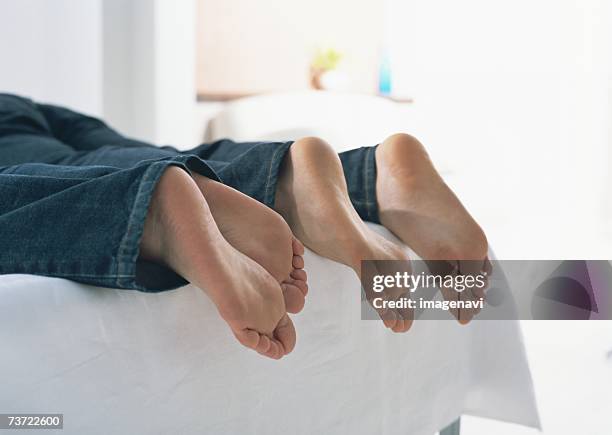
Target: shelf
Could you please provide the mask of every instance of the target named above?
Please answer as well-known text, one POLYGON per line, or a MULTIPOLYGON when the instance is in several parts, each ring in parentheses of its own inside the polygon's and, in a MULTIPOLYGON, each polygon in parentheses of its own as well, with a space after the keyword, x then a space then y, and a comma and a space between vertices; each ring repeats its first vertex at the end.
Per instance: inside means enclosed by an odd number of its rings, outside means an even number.
MULTIPOLYGON (((240 99, 253 96, 261 95, 265 95, 265 93, 257 92, 251 93, 197 93, 197 102, 229 102, 240 99)), ((382 95, 378 95, 379 97, 403 104, 414 104, 414 99, 407 97, 401 97, 382 95)))

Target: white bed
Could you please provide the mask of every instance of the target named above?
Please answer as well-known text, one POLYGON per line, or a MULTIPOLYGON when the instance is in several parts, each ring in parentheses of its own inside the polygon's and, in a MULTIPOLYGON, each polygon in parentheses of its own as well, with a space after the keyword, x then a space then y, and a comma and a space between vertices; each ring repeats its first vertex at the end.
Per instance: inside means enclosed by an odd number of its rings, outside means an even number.
MULTIPOLYGON (((295 352, 280 361, 270 361, 239 346, 203 292, 191 286, 160 294, 94 288, 63 280, 21 275, 0 276, 0 413, 64 413, 64 433, 134 434, 138 433, 303 434, 433 434, 464 413, 539 427, 532 385, 518 321, 483 321, 460 327, 455 321, 417 321, 408 334, 391 334, 380 322, 360 320, 360 284, 350 269, 307 251, 305 259, 311 285, 306 307, 294 320, 299 335, 295 352)), ((383 227, 371 225, 387 237, 393 238, 383 227)))
MULTIPOLYGON (((393 335, 377 321, 360 320, 360 285, 350 269, 307 251, 305 258, 312 285, 304 312, 294 317, 299 341, 294 353, 280 361, 267 360, 239 346, 202 291, 190 286, 172 292, 153 294, 90 287, 63 280, 21 275, 8 275, 0 277, 0 340, 2 344, 0 404, 1 412, 64 413, 64 433, 134 434, 139 433, 185 433, 262 434, 281 433, 432 434, 465 413, 538 427, 538 419, 518 322, 481 321, 462 327, 452 321, 417 321, 408 334, 393 335)), ((382 227, 376 229, 390 236, 382 227)))

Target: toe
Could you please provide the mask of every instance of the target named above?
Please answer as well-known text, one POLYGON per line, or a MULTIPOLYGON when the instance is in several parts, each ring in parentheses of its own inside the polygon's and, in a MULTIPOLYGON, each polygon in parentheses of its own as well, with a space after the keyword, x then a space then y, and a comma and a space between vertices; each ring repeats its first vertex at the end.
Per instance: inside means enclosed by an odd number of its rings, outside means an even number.
POLYGON ((491 277, 493 267, 488 257, 485 258, 481 273, 484 275, 484 284, 482 287, 476 286, 472 289, 473 292, 476 297, 484 299, 486 295, 486 292, 489 286, 490 282, 490 275, 491 277))
POLYGON ((240 343, 244 346, 248 348, 255 349, 259 342, 259 335, 256 331, 248 329, 237 331, 233 331, 235 336, 240 343))
POLYGON ((292 284, 299 288, 302 292, 304 296, 306 296, 308 292, 308 284, 303 280, 296 279, 290 278, 290 279, 285 282, 287 282, 292 284))
POLYGON ((279 322, 274 332, 274 338, 278 341, 281 346, 281 351, 283 355, 287 355, 294 349, 296 341, 296 332, 293 323, 289 317, 286 314, 279 322))
POLYGON ((271 342, 270 347, 268 351, 264 355, 268 357, 276 360, 281 359, 283 355, 281 351, 281 347, 279 343, 275 340, 273 339, 269 341, 271 342))
POLYGON ((280 343, 275 338, 271 338, 266 336, 266 337, 270 343, 268 350, 264 352, 259 353, 263 355, 273 359, 281 359, 283 356, 280 343))
MULTIPOLYGON (((477 314, 478 314, 478 310, 475 308, 468 309, 464 308, 459 310, 459 316, 458 320, 460 324, 466 324, 472 321, 477 314)), ((479 299, 472 293, 471 289, 467 289, 461 293, 459 299, 471 302, 475 302, 479 299)))
POLYGON ((457 318, 458 322, 462 325, 467 325, 471 321, 474 316, 474 312, 470 309, 469 309, 462 308, 457 310, 457 318))
POLYGON ((293 314, 298 313, 302 310, 305 304, 305 299, 303 290, 296 285, 290 282, 285 282, 281 284, 283 292, 283 296, 285 301, 285 307, 288 312, 293 314))
POLYGON ((390 328, 392 331, 397 333, 401 332, 403 327, 404 327, 404 322, 400 315, 396 313, 395 312, 396 317, 396 321, 392 328, 390 328))
POLYGON ((292 264, 294 268, 299 269, 303 269, 304 267, 304 261, 302 256, 294 255, 293 257, 292 264))
POLYGON ((467 325, 471 321, 472 317, 468 310, 459 310, 458 320, 459 324, 463 325, 467 325))
POLYGON ((403 320, 403 324, 401 330, 395 332, 407 332, 411 327, 413 322, 414 316, 414 310, 410 308, 400 308, 402 309, 398 309, 399 317, 400 315, 403 320))
MULTIPOLYGON (((481 301, 480 291, 474 288, 474 289, 469 290, 469 293, 470 299, 473 303, 477 303, 481 301)), ((473 314, 474 318, 479 312, 480 314, 481 308, 476 306, 472 309, 473 314)))
POLYGON ((413 323, 413 319, 412 318, 406 319, 407 318, 403 319, 403 323, 401 328, 400 330, 394 332, 399 332, 404 333, 410 330, 411 327, 413 323))
POLYGON ((305 284, 307 281, 307 273, 302 269, 293 269, 293 270, 290 275, 293 279, 304 282, 305 284))
POLYGON ((392 329, 394 328, 398 320, 397 314, 392 310, 387 310, 382 313, 381 318, 382 319, 384 324, 386 328, 392 329))
POLYGON ((282 345, 277 340, 272 339, 253 330, 246 329, 239 331, 234 331, 234 334, 240 343, 246 347, 254 350, 260 354, 273 359, 280 359, 284 354, 282 350, 282 345))
POLYGON ((258 343, 255 349, 258 353, 265 355, 270 349, 271 343, 270 339, 266 336, 264 335, 260 335, 259 338, 258 343))
MULTIPOLYGON (((458 301, 458 292, 451 288, 444 286, 440 286, 440 292, 442 293, 443 297, 446 301, 458 301)), ((449 313, 456 319, 460 322, 460 314, 457 308, 450 308, 449 313)))
POLYGON ((406 331, 406 324, 405 320, 399 318, 399 316, 398 315, 398 319, 392 329, 393 332, 398 333, 402 333, 406 331))
POLYGON ((294 255, 297 255, 301 256, 303 255, 305 250, 303 245, 297 238, 293 237, 292 244, 293 251, 294 255))

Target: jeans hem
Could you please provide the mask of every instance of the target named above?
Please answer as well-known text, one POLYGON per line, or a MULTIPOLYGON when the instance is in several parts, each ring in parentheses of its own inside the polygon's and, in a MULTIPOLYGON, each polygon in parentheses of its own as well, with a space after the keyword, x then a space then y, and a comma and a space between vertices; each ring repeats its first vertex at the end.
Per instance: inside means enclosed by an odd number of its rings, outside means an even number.
POLYGON ((178 276, 176 278, 166 277, 165 284, 154 288, 139 283, 137 279, 137 264, 140 251, 140 246, 146 218, 154 190, 164 171, 170 166, 177 166, 191 174, 192 170, 209 178, 218 180, 217 176, 212 169, 196 156, 190 155, 181 155, 171 158, 152 162, 143 174, 136 194, 132 203, 132 209, 128 221, 125 233, 120 243, 117 253, 115 283, 117 287, 138 290, 146 292, 154 292, 175 289, 188 283, 178 276))
POLYGON ((286 154, 291 146, 293 145, 294 141, 289 141, 284 143, 276 149, 272 155, 269 167, 263 198, 263 203, 270 208, 274 208, 274 205, 276 193, 276 189, 278 182, 280 167, 285 158, 286 154))
POLYGON ((116 286, 120 288, 129 288, 141 290, 147 290, 136 282, 136 265, 140 250, 140 242, 143 233, 146 216, 154 190, 160 177, 171 162, 157 162, 151 164, 144 173, 139 183, 139 187, 132 203, 132 210, 129 217, 125 233, 120 243, 117 255, 116 266, 116 286))

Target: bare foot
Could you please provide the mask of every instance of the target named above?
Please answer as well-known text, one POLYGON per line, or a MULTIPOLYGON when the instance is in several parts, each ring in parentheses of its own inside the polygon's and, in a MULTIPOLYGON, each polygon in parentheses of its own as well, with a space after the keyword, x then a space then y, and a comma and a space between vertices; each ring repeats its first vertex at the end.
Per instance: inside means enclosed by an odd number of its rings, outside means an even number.
POLYGON ((269 272, 282 286, 287 312, 298 313, 303 309, 308 288, 303 256, 305 248, 293 235, 288 225, 278 213, 255 200, 236 190, 208 178, 198 175, 194 175, 197 186, 205 197, 217 226, 224 237, 233 247, 256 262, 269 272))
MULTIPOLYGON (((409 260, 400 247, 370 230, 360 218, 350 202, 340 160, 334 150, 325 142, 316 138, 303 138, 293 144, 283 164, 279 178, 275 201, 275 208, 286 220, 296 236, 309 248, 318 254, 349 266, 361 277, 361 260, 409 260)), ((384 319, 386 326, 397 332, 409 330, 412 320, 412 312, 384 319)))
MULTIPOLYGON (((376 161, 378 174, 376 188, 381 223, 395 234, 425 260, 440 260, 449 261, 460 273, 477 273, 486 268, 488 244, 485 234, 437 172, 423 146, 413 137, 403 134, 396 134, 386 139, 376 150, 376 161)), ((463 323, 469 321, 476 312, 467 312, 458 314, 459 321, 463 323)), ((473 298, 481 297, 485 294, 467 294, 461 295, 473 298)), ((445 292, 445 297, 456 298, 456 292, 445 292)))
POLYGON ((295 329, 286 312, 282 290, 276 279, 261 266, 231 246, 218 229, 206 200, 192 178, 181 168, 170 167, 163 174, 156 187, 148 212, 141 242, 141 257, 167 265, 206 292, 240 343, 268 357, 278 359, 292 351, 296 340, 295 329))

